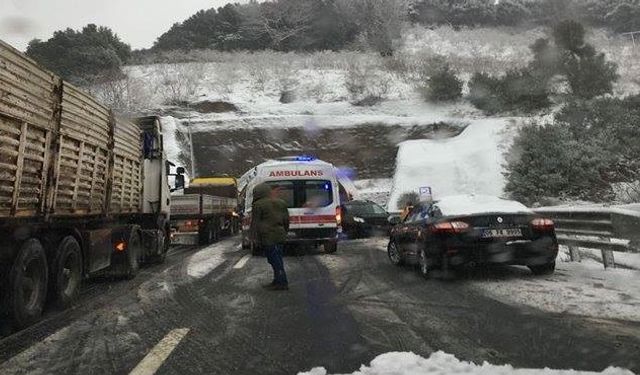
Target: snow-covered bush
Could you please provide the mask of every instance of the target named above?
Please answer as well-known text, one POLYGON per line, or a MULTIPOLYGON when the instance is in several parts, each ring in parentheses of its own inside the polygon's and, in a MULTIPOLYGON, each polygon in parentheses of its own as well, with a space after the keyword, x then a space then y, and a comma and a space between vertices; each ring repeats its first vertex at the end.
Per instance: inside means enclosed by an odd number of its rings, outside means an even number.
POLYGON ((157 67, 160 77, 160 88, 163 99, 163 104, 175 105, 193 100, 199 85, 204 75, 204 69, 203 64, 197 63, 191 63, 187 64, 162 64, 157 67))
POLYGON ((290 103, 295 101, 295 91, 299 83, 298 76, 297 78, 296 72, 293 67, 285 62, 281 62, 283 63, 278 64, 274 70, 274 74, 277 84, 278 89, 280 93, 280 103, 290 103))
POLYGON ((531 124, 521 129, 506 157, 506 173, 507 183, 504 190, 525 203, 533 203, 547 196, 593 201, 611 201, 617 198, 626 201, 638 199, 637 189, 640 178, 640 145, 635 141, 640 135, 640 130, 635 124, 640 123, 640 95, 623 99, 605 98, 587 101, 578 101, 565 105, 554 117, 552 122, 544 124, 531 124))
POLYGON ((476 73, 469 82, 469 99, 472 104, 486 113, 491 114, 516 111, 529 112, 533 112, 547 107, 551 104, 548 91, 546 78, 537 75, 534 71, 527 69, 508 71, 503 77, 493 77, 483 73, 476 73))
POLYGON ((385 99, 390 90, 391 78, 379 69, 369 64, 356 62, 349 65, 345 71, 344 82, 345 86, 351 97, 352 102, 356 105, 367 106, 374 105, 385 99))
POLYGON ((425 60, 418 70, 418 74, 417 87, 425 99, 429 101, 450 101, 458 99, 462 96, 462 89, 463 83, 456 75, 444 57, 440 56, 435 56, 425 60))
POLYGON ((456 75, 447 64, 436 72, 430 77, 427 93, 427 98, 433 101, 451 101, 459 99, 462 95, 462 89, 463 83, 456 75))
POLYGON ((216 70, 214 80, 214 86, 217 92, 226 98, 234 92, 234 86, 238 81, 240 77, 237 66, 230 64, 219 64, 216 70))

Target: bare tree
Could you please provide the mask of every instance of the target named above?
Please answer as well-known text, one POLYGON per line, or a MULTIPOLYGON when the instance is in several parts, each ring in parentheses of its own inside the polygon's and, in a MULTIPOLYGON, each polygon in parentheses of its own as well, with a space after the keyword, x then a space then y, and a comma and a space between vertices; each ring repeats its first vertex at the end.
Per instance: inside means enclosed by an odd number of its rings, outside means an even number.
POLYGON ((115 111, 119 114, 125 116, 132 116, 143 111, 151 106, 151 99, 155 90, 142 80, 134 78, 122 74, 118 74, 113 76, 103 76, 100 82, 92 86, 85 88, 102 103, 115 111))
POLYGON ((313 5, 311 1, 307 0, 281 0, 276 2, 267 2, 263 4, 261 18, 261 24, 264 31, 268 34, 272 41, 275 48, 281 48, 282 44, 291 38, 301 34, 310 28, 313 15, 312 9, 313 5))

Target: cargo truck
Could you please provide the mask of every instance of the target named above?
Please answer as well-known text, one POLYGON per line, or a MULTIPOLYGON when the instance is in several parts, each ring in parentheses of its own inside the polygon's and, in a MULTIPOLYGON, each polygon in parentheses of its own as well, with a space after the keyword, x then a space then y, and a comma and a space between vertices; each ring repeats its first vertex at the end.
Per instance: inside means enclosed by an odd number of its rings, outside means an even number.
POLYGON ((163 151, 161 123, 157 117, 146 117, 131 121, 116 118, 110 110, 79 89, 39 66, 35 62, 0 40, 0 305, 1 321, 10 321, 15 328, 27 326, 38 320, 47 300, 62 307, 72 304, 77 297, 82 279, 104 273, 126 278, 134 277, 142 262, 160 262, 164 260, 169 244, 170 189, 168 183, 169 164, 163 151))
POLYGON ((184 187, 184 195, 172 195, 171 217, 172 243, 192 245, 198 244, 203 245, 215 242, 223 235, 234 235, 239 232, 240 222, 237 211, 238 195, 237 182, 235 178, 226 176, 197 178, 191 180, 188 187, 184 187))

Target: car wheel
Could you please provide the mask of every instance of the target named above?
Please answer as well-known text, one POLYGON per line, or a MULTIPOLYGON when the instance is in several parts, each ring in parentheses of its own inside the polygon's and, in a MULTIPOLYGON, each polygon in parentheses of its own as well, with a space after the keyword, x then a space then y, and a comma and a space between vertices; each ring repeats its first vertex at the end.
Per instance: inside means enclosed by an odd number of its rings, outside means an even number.
POLYGON ((546 264, 540 265, 534 265, 528 266, 534 275, 546 275, 553 274, 555 270, 555 264, 556 266, 555 260, 551 262, 546 264))
POLYGON ((399 266, 403 264, 403 260, 398 247, 395 241, 390 241, 387 250, 388 256, 392 264, 399 266))
POLYGON ((418 259, 418 265, 420 273, 423 277, 427 279, 431 277, 430 273, 431 267, 429 263, 426 253, 424 249, 419 252, 418 259))
POLYGON ((64 237, 58 246, 57 255, 54 264, 54 268, 51 274, 53 278, 52 289, 54 303, 61 308, 65 308, 73 304, 79 293, 82 276, 82 258, 80 245, 73 236, 64 237))

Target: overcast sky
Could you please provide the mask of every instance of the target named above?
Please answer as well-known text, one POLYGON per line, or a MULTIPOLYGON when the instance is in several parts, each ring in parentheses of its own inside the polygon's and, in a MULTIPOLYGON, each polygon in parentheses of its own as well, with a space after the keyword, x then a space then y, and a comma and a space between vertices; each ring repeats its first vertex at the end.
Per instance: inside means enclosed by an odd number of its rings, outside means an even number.
POLYGON ((217 8, 229 2, 246 2, 237 0, 233 1, 225 0, 0 0, 0 39, 23 51, 31 39, 36 38, 45 40, 51 37, 54 31, 70 27, 76 30, 89 23, 111 27, 123 41, 130 44, 133 49, 150 47, 156 39, 174 23, 182 21, 200 9, 217 8))

